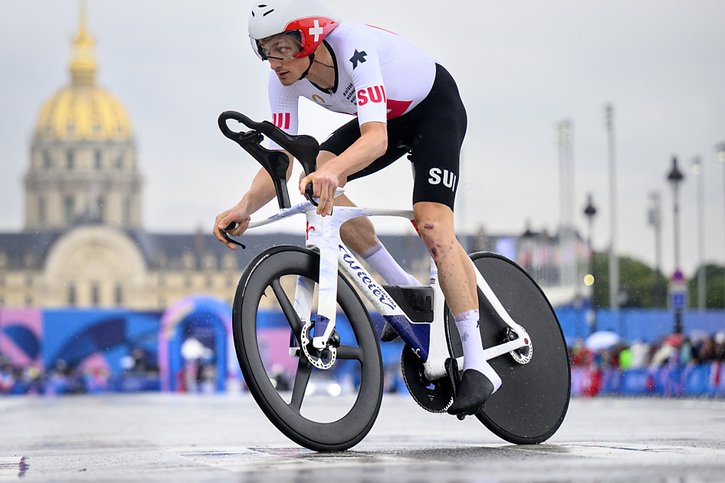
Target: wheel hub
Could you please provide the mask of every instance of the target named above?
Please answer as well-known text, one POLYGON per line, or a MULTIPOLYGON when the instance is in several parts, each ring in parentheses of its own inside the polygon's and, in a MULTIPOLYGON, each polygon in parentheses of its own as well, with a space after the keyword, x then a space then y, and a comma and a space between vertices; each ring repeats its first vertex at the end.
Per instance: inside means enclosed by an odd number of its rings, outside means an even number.
MULTIPOLYGON (((519 364, 526 364, 531 361, 533 354, 533 346, 530 338, 527 333, 523 339, 525 345, 519 348, 509 352, 512 358, 519 364)), ((508 326, 504 338, 504 342, 507 342, 519 339, 519 336, 508 326)))

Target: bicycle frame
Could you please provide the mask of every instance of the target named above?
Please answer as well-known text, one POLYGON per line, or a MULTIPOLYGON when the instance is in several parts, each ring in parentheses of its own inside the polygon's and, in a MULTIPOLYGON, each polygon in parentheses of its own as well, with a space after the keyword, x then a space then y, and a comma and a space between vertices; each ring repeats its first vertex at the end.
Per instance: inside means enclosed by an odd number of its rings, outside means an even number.
MULTIPOLYGON (((217 120, 222 133, 252 156, 271 177, 280 210, 276 215, 248 224, 248 230, 300 214, 306 215, 306 251, 296 247, 270 248, 256 258, 243 274, 234 299, 233 328, 237 357, 251 393, 271 422, 294 442, 317 451, 337 451, 350 448, 367 434, 381 409, 383 372, 376 333, 364 324, 367 314, 362 299, 367 299, 406 342, 401 361, 402 374, 413 398, 424 408, 437 413, 448 408, 461 381, 461 368, 465 368, 456 339, 456 332, 440 286, 436 264, 431 258, 429 283, 421 288, 381 286, 340 239, 341 225, 359 216, 393 216, 413 220, 411 211, 336 206, 330 217, 317 216, 312 183, 304 187, 307 201, 291 207, 287 188, 289 165, 295 158, 308 176, 315 171, 320 148, 313 136, 288 134, 268 121, 256 122, 236 111, 225 111, 217 120), (282 397, 270 378, 258 335, 257 314, 269 289, 273 291, 290 325, 290 356, 298 359, 291 400, 282 397), (337 358, 359 361, 360 384, 355 402, 343 417, 332 422, 301 411, 313 368, 328 370, 335 367, 337 358), (336 330, 338 305, 348 317, 357 344, 341 340, 343 324, 336 330), (281 276, 296 276, 293 303, 282 285, 281 276), (265 135, 292 156, 261 145, 265 135), (248 127, 248 131, 229 128, 230 120, 248 127), (316 250, 320 260, 309 253, 316 250)), ((483 327, 484 357, 489 360, 503 355, 501 377, 507 390, 497 392, 497 400, 476 412, 476 417, 497 436, 516 444, 534 444, 547 440, 561 425, 569 403, 571 379, 565 340, 553 308, 533 279, 514 262, 494 253, 471 253, 470 259, 476 278, 483 327), (537 339, 537 358, 533 358, 533 343, 526 330, 511 318, 513 313, 537 339)), ((217 236, 230 244, 245 246, 229 236, 239 224, 233 222, 218 230, 217 236)))
MULTIPOLYGON (((351 207, 335 207, 333 215, 323 217, 316 214, 316 208, 308 200, 288 208, 283 208, 276 214, 266 219, 250 223, 249 229, 269 224, 304 212, 307 219, 306 244, 308 248, 319 252, 320 262, 318 301, 312 344, 317 350, 329 349, 334 359, 335 349, 329 342, 335 329, 337 308, 337 278, 338 268, 342 270, 371 304, 396 330, 401 337, 421 359, 427 380, 436 380, 447 375, 445 361, 450 358, 445 331, 445 301, 438 281, 436 265, 431 258, 429 283, 434 292, 433 320, 429 322, 414 322, 356 258, 340 239, 340 228, 346 221, 363 216, 393 216, 413 220, 413 212, 409 210, 394 210, 351 207)), ((478 285, 497 314, 517 336, 515 339, 484 350, 486 359, 491 359, 531 344, 525 330, 510 317, 482 275, 474 267, 478 285)), ((303 324, 311 324, 314 284, 309 280, 298 277, 294 298, 294 308, 303 324)), ((462 368, 462 358, 458 362, 462 368)))

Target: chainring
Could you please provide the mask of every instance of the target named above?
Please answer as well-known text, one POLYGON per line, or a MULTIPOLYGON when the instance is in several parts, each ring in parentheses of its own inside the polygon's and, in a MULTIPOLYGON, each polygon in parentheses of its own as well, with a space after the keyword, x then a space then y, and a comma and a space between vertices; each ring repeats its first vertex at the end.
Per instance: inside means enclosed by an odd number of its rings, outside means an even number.
POLYGON ((445 411, 453 403, 453 389, 449 379, 445 377, 435 381, 430 381, 425 377, 423 363, 410 346, 406 344, 403 349, 401 356, 401 370, 405 384, 414 400, 423 408, 428 411, 435 413, 440 413, 445 411))

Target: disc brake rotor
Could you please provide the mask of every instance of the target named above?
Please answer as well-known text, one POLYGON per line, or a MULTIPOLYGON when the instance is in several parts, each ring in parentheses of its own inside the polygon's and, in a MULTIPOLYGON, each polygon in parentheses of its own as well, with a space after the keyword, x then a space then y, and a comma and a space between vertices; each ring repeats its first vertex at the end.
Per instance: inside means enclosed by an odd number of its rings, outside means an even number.
POLYGON ((333 346, 328 346, 327 348, 320 350, 314 347, 312 339, 311 332, 313 325, 312 320, 305 323, 301 332, 301 344, 303 352, 309 361, 314 367, 325 370, 330 369, 334 364, 336 360, 336 355, 337 349, 333 346))
POLYGON ((422 407, 428 411, 436 413, 444 412, 453 402, 453 390, 449 380, 445 377, 435 381, 430 381, 425 377, 423 363, 408 345, 405 345, 402 352, 401 359, 401 369, 404 381, 413 399, 422 407))

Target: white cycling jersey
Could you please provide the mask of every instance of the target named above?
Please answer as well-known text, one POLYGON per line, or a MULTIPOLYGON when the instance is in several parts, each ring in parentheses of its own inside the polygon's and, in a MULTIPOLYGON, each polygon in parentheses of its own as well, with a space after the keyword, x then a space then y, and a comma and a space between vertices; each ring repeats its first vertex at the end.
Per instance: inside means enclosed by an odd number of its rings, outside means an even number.
MULTIPOLYGON (((407 113, 427 97, 435 80, 436 68, 434 59, 411 43, 396 34, 373 26, 342 23, 326 37, 325 42, 331 51, 336 69, 336 85, 331 89, 326 91, 317 87, 307 79, 302 79, 289 86, 283 86, 274 72, 270 73, 268 90, 273 123, 287 133, 298 134, 298 105, 300 96, 306 98, 331 111, 357 115, 360 125, 372 121, 383 122, 407 113)), ((280 148, 272 141, 271 146, 276 149, 280 148)))

